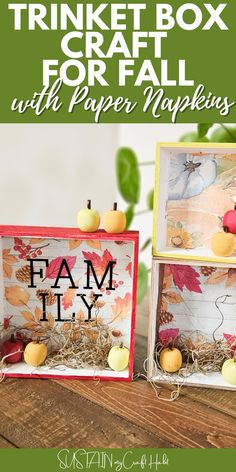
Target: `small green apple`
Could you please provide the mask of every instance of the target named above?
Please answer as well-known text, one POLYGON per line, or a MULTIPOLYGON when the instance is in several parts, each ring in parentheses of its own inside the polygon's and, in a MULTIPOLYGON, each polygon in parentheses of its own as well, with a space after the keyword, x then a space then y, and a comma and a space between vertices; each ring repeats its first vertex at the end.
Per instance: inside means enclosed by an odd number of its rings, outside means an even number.
POLYGON ((95 210, 91 208, 91 200, 88 200, 87 207, 88 208, 83 209, 78 212, 77 219, 77 223, 80 230, 84 232, 96 232, 100 224, 100 218, 99 213, 95 210))
POLYGON ((109 352, 107 361, 110 368, 115 371, 121 371, 127 368, 127 367, 129 363, 129 351, 125 346, 124 348, 123 343, 121 343, 120 346, 113 346, 109 352))
POLYGON ((222 367, 222 375, 225 381, 232 385, 236 386, 236 358, 232 358, 225 361, 222 367))

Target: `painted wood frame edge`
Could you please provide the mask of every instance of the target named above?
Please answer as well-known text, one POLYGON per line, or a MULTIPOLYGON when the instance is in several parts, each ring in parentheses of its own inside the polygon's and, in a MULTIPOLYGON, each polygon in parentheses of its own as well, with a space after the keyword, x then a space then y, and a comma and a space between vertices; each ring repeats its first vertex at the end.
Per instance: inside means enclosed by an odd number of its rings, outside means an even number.
POLYGON ((139 231, 126 231, 122 233, 112 234, 105 231, 101 229, 93 233, 87 233, 83 232, 77 228, 69 227, 47 227, 8 225, 0 225, 0 236, 4 237, 12 237, 16 236, 29 237, 44 237, 53 238, 55 237, 63 239, 72 239, 76 238, 86 240, 97 239, 101 240, 102 239, 118 241, 121 240, 133 240, 139 235, 139 231))

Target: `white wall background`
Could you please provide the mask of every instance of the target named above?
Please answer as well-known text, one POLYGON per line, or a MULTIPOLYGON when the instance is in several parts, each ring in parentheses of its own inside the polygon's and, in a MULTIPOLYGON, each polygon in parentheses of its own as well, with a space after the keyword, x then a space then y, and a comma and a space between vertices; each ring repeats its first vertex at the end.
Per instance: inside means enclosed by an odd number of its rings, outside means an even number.
MULTIPOLYGON (((95 205, 101 212, 110 207, 117 198, 122 208, 127 206, 118 196, 115 175, 115 156, 118 146, 128 146, 134 149, 140 161, 144 162, 155 159, 155 146, 157 141, 175 141, 184 133, 194 128, 194 125, 156 125, 142 124, 108 125, 26 125, 0 125, 0 160, 1 164, 0 179, 0 224, 38 225, 53 226, 76 226, 76 213, 86 202, 87 198, 91 198, 95 205)), ((146 206, 146 195, 153 186, 154 178, 154 166, 141 166, 142 184, 141 201, 137 210, 143 210, 146 206)), ((132 227, 141 231, 141 244, 151 235, 152 217, 150 213, 135 218, 132 227)), ((150 263, 150 248, 140 257, 150 263)))
POLYGON ((114 157, 117 147, 117 127, 113 125, 42 125, 14 125, 0 125, 0 160, 1 164, 0 177, 0 224, 75 226, 77 210, 84 206, 88 197, 93 200, 96 207, 104 211, 115 198, 116 190, 114 162, 114 157))

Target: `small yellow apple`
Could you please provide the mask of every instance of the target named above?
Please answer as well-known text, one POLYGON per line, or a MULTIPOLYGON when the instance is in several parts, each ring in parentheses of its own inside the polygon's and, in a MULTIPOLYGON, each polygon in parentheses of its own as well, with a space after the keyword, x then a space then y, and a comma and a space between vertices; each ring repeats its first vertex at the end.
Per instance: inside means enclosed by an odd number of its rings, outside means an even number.
POLYGON ((115 202, 113 206, 113 210, 106 211, 103 217, 103 222, 105 231, 108 233, 118 234, 124 232, 124 231, 126 227, 126 216, 124 212, 119 210, 117 210, 117 203, 115 202))
POLYGON ((35 342, 33 341, 28 344, 25 349, 24 354, 24 359, 27 364, 32 366, 37 367, 43 364, 47 356, 47 346, 43 343, 39 342, 35 342))
POLYGON ((115 371, 121 371, 127 368, 127 367, 129 363, 129 351, 125 346, 124 348, 123 343, 122 343, 118 346, 113 346, 109 352, 107 361, 110 368, 115 371))
POLYGON ((222 375, 225 381, 232 385, 236 386, 236 358, 232 358, 225 361, 222 367, 222 375))
POLYGON ((181 368, 182 364, 182 355, 179 349, 175 348, 165 348, 161 350, 159 361, 161 368, 165 371, 169 373, 173 373, 178 371, 181 368))
POLYGON ((232 234, 228 232, 224 231, 225 232, 219 232, 214 234, 211 241, 211 248, 215 255, 220 256, 231 256, 234 251, 235 245, 235 236, 232 234))
POLYGON ((91 208, 91 200, 88 200, 87 207, 88 208, 83 209, 78 212, 77 219, 77 223, 80 230, 84 232, 96 232, 100 224, 100 218, 99 214, 96 210, 91 208))

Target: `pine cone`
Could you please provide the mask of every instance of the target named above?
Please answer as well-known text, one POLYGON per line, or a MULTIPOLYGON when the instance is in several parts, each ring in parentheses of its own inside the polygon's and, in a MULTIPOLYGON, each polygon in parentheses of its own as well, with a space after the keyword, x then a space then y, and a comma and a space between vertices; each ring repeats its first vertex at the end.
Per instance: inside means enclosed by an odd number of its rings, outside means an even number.
POLYGON ((200 269, 201 274, 207 277, 211 276, 210 275, 216 271, 216 267, 214 267, 202 266, 200 269))
POLYGON ((46 293, 46 299, 44 296, 46 303, 46 305, 49 306, 54 305, 56 301, 56 297, 53 292, 49 289, 38 289, 36 293, 38 299, 42 301, 44 293, 45 295, 46 293))
POLYGON ((163 310, 160 314, 160 318, 159 319, 160 325, 162 325, 167 324, 171 322, 173 318, 173 316, 170 312, 164 311, 163 310))
POLYGON ((16 276, 17 280, 24 283, 28 283, 30 280, 30 266, 28 265, 26 265, 20 268, 16 271, 16 276))

